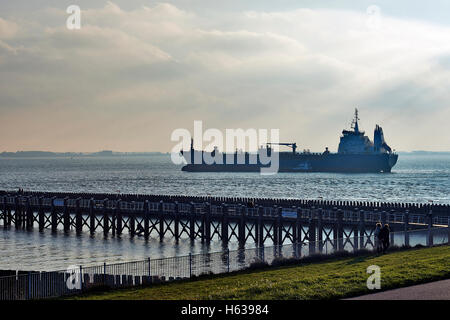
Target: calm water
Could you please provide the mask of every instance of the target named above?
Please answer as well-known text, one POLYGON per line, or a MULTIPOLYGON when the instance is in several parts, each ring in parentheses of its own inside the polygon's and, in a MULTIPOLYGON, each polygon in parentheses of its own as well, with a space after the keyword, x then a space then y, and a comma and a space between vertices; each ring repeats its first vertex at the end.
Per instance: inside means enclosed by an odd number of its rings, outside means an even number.
MULTIPOLYGON (((262 176, 252 173, 189 173, 180 171, 180 167, 173 165, 167 155, 157 156, 57 158, 21 159, 10 159, 0 158, 0 189, 18 189, 48 191, 64 191, 140 193, 233 196, 275 197, 342 200, 354 200, 420 202, 434 201, 438 203, 450 203, 450 156, 446 155, 401 155, 391 174, 339 174, 317 173, 278 174, 274 176, 262 176)), ((220 251, 221 247, 220 243, 212 243, 208 246, 183 240, 177 245, 169 240, 162 243, 155 239, 145 240, 139 237, 132 239, 126 237, 104 239, 102 235, 91 237, 87 234, 81 236, 58 234, 18 231, 13 229, 9 230, 0 229, 0 269, 44 270, 63 269, 72 264, 91 264, 139 259, 149 257, 156 258, 177 255, 184 255, 190 252, 220 251)))

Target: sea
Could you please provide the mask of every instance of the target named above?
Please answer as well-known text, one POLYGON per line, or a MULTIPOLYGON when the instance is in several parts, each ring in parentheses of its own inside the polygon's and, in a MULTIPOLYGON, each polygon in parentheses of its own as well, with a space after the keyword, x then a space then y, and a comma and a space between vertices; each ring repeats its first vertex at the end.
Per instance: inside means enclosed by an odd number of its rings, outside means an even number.
MULTIPOLYGON (((68 192, 89 192, 225 196, 347 200, 450 204, 450 154, 408 154, 400 154, 398 162, 391 173, 379 174, 288 173, 280 173, 269 176, 252 173, 196 173, 182 172, 180 166, 172 163, 169 154, 104 156, 48 157, 44 158, 0 157, 0 189, 5 190, 57 191, 68 192)), ((144 259, 178 256, 196 253, 223 251, 222 243, 213 241, 209 244, 203 244, 199 241, 180 240, 178 244, 172 239, 167 239, 162 242, 155 238, 146 240, 142 237, 104 237, 102 233, 93 235, 57 232, 53 235, 48 229, 43 232, 8 229, 1 227, 0 232, 0 270, 34 270, 45 271, 65 269, 71 265, 92 265, 144 259)), ((231 249, 237 247, 237 243, 230 243, 231 249)))

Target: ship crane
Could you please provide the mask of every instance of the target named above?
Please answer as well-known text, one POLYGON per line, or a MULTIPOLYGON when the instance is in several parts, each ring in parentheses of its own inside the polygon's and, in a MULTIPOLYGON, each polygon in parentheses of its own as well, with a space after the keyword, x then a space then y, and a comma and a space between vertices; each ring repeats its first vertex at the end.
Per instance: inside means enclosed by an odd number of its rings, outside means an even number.
POLYGON ((288 146, 292 148, 294 154, 296 153, 297 145, 295 142, 293 143, 267 143, 267 146, 272 145, 277 145, 288 146))

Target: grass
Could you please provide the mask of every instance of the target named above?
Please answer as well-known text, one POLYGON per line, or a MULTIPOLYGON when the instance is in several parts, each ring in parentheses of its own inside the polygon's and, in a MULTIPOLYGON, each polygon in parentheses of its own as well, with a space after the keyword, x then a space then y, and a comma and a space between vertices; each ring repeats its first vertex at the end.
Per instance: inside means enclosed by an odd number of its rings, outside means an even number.
POLYGON ((370 275, 366 273, 367 267, 371 265, 378 265, 381 269, 381 286, 384 290, 450 278, 450 245, 427 248, 417 248, 401 251, 397 251, 382 255, 367 254, 355 257, 335 259, 328 261, 267 268, 260 270, 247 271, 231 274, 208 276, 192 281, 173 282, 138 288, 113 290, 98 292, 72 297, 70 299, 95 299, 158 300, 181 300, 234 299, 336 299, 360 295, 374 292, 366 288, 366 280, 370 275))

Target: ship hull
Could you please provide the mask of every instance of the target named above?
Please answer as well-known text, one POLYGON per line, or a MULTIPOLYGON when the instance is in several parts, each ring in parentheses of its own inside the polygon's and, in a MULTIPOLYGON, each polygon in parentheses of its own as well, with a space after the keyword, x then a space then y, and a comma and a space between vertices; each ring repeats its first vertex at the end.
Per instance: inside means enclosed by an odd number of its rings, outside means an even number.
MULTIPOLYGON (((279 156, 279 168, 278 172, 322 172, 345 173, 372 173, 391 172, 392 167, 396 164, 398 157, 396 154, 342 154, 337 153, 333 154, 299 154, 285 157, 279 156)), ((264 166, 260 164, 251 164, 247 163, 239 164, 201 164, 187 164, 181 170, 191 172, 259 172, 264 166)))

